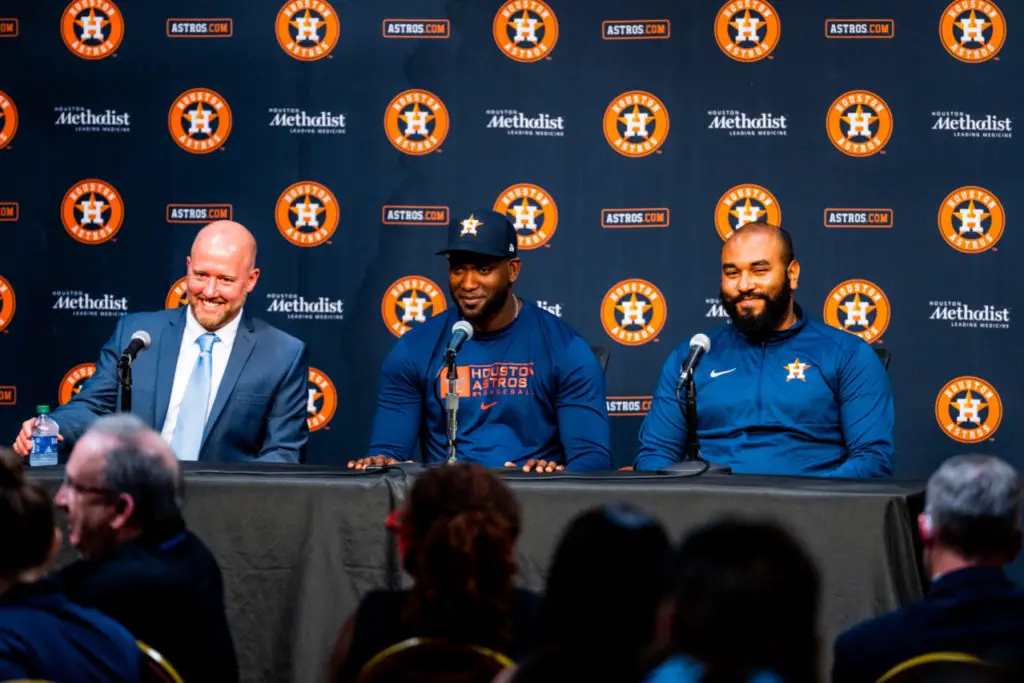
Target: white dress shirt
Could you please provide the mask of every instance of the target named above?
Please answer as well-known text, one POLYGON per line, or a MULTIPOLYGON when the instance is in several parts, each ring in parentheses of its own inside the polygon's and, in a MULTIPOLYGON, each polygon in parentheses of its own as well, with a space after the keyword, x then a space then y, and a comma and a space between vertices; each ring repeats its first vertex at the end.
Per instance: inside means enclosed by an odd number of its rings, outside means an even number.
MULTIPOLYGON (((167 413, 160 435, 167 443, 171 443, 182 403, 190 377, 199 358, 200 350, 197 339, 208 331, 200 325, 194 316, 190 306, 186 313, 186 321, 178 356, 167 413)), ((206 413, 208 417, 223 378, 242 315, 240 310, 234 319, 214 333, 219 338, 212 346, 212 375, 210 395, 206 413)))

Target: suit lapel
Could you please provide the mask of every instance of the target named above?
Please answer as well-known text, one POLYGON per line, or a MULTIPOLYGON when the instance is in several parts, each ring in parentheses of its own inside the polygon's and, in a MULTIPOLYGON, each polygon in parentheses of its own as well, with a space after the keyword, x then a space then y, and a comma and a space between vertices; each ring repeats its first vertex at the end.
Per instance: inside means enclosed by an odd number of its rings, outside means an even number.
POLYGON ((164 329, 158 340, 155 400, 155 408, 153 426, 158 431, 162 430, 169 404, 171 392, 185 326, 185 318, 187 307, 181 307, 181 313, 171 317, 168 321, 168 327, 164 329))
POLYGON ((205 441, 223 410, 231 393, 239 378, 255 346, 255 339, 252 319, 243 312, 243 318, 240 322, 224 374, 217 391, 211 411, 207 421, 203 437, 205 446, 205 441))

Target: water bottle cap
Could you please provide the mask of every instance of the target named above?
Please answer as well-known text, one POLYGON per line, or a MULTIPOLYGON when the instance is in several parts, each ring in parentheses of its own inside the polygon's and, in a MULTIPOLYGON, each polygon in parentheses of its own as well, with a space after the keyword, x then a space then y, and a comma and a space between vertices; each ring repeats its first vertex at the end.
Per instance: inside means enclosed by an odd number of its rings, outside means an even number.
POLYGON ((50 407, 47 405, 41 405, 37 406, 37 413, 40 414, 48 414, 50 411, 50 407))

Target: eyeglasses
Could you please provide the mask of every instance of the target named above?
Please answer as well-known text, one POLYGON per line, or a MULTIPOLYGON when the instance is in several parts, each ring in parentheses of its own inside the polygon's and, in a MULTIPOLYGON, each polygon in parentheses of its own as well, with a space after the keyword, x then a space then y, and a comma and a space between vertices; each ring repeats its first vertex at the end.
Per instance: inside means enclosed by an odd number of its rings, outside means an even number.
POLYGON ((62 482, 63 487, 74 491, 80 494, 86 494, 91 493, 107 497, 115 497, 119 495, 119 492, 107 488, 86 486, 76 482, 69 476, 66 473, 62 482))

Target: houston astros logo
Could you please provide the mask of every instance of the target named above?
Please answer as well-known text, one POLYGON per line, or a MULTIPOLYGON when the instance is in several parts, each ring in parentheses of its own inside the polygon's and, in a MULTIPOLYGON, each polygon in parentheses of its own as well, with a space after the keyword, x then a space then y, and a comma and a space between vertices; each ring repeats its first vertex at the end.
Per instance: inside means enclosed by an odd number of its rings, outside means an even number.
POLYGON ((320 0, 293 0, 286 3, 278 13, 276 21, 276 35, 279 45, 293 58, 304 61, 313 61, 321 59, 330 54, 338 42, 340 31, 340 23, 334 8, 329 4, 320 0))
POLYGON ((977 377, 963 376, 952 380, 945 385, 937 397, 935 405, 935 414, 939 425, 950 438, 962 443, 974 443, 991 437, 999 427, 1003 413, 1003 407, 999 395, 989 383, 977 377))
POLYGON ((18 114, 17 109, 14 104, 4 92, 0 90, 0 149, 8 145, 18 129, 18 114))
POLYGON ((113 238, 121 228, 124 218, 124 207, 122 199, 118 192, 106 182, 96 179, 86 179, 77 183, 65 193, 61 206, 61 217, 63 225, 68 234, 81 243, 90 244, 97 244, 105 242, 113 238))
POLYGON ((824 321, 828 324, 856 335, 870 343, 878 340, 886 330, 890 320, 891 310, 889 301, 884 293, 877 285, 865 280, 853 279, 841 283, 831 291, 825 301, 823 313, 824 321))
POLYGON ((58 401, 59 405, 64 405, 71 401, 82 389, 86 380, 93 376, 96 370, 95 363, 84 363, 76 366, 67 372, 61 381, 58 393, 58 401))
POLYGON ((469 218, 460 222, 462 229, 460 233, 460 236, 470 235, 475 237, 478 236, 477 230, 483 223, 475 218, 475 216, 471 214, 469 218))
POLYGON ((549 55, 557 42, 559 29, 557 20, 551 8, 545 3, 538 0, 509 0, 496 14, 493 25, 493 34, 496 43, 505 55, 519 62, 536 62, 549 55))
POLYGON ((177 97, 169 112, 168 119, 169 130, 174 140, 182 149, 195 154, 206 154, 220 148, 228 138, 232 125, 232 113, 226 101, 216 92, 203 88, 189 89, 177 97))
POLYGON ((516 229, 518 248, 528 250, 537 248, 547 243, 555 232, 558 222, 558 210, 552 198, 539 186, 524 183, 511 186, 503 191, 494 204, 493 209, 506 215, 516 229))
POLYGON ((285 238, 293 244, 304 247, 315 247, 329 240, 337 228, 340 220, 340 208, 334 194, 324 186, 311 181, 303 181, 294 184, 285 190, 278 199, 275 210, 275 218, 278 229, 285 238))
POLYGON ((944 240, 953 248, 964 253, 978 253, 992 248, 1000 239, 1004 231, 1006 220, 1004 209, 999 200, 986 189, 976 186, 964 186, 951 193, 943 200, 938 213, 938 226, 944 240))
POLYGON ((188 300, 187 295, 188 291, 187 286, 187 276, 179 279, 169 290, 165 300, 165 309, 171 309, 188 305, 188 300))
POLYGON ((6 329, 10 323, 14 315, 16 307, 16 298, 13 290, 8 280, 0 276, 0 332, 6 329))
POLYGON ((781 207, 773 194, 762 186, 751 184, 741 184, 727 190, 717 202, 714 217, 716 229, 723 240, 727 239, 737 230, 750 223, 761 222, 780 227, 782 219, 781 207))
POLYGON ((395 281, 387 290, 383 298, 381 311, 384 321, 388 328, 395 336, 400 337, 414 327, 443 312, 446 308, 446 300, 438 285, 429 279, 414 274, 395 281))
POLYGON ((627 157, 642 157, 653 153, 661 147, 667 136, 669 128, 669 118, 667 110, 661 101, 650 93, 642 91, 630 91, 620 95, 608 107, 604 115, 604 131, 606 139, 615 150, 627 157))
POLYGON ((384 120, 385 130, 392 145, 404 153, 412 155, 423 155, 432 152, 444 141, 449 129, 449 118, 447 110, 441 100, 431 93, 424 90, 413 89, 404 91, 393 98, 386 109, 384 120))
POLYGON ((667 307, 663 296, 659 289, 648 281, 639 279, 627 279, 613 286, 603 298, 601 309, 601 321, 609 337, 622 344, 632 346, 642 345, 655 339, 665 324, 667 313, 667 307))
POLYGON ((798 380, 806 382, 805 372, 811 367, 809 364, 801 362, 799 358, 796 358, 792 363, 782 366, 787 372, 786 381, 787 383, 793 380, 798 380))
POLYGON ((826 117, 827 133, 833 145, 843 153, 856 157, 866 157, 880 152, 890 139, 893 128, 893 118, 888 106, 880 97, 873 93, 863 90, 854 90, 843 94, 833 102, 826 117))
POLYGON ((954 0, 943 12, 939 26, 939 35, 945 49, 950 55, 963 62, 976 63, 992 59, 998 53, 1005 43, 1007 28, 1003 14, 997 6, 984 0, 954 0))
POLYGON ((108 0, 75 0, 66 7, 61 18, 60 29, 65 45, 77 56, 85 59, 94 60, 102 59, 114 53, 122 42, 125 27, 123 18, 117 6, 108 0))
POLYGON ((325 427, 331 420, 336 412, 338 401, 338 395, 335 386, 323 372, 313 367, 309 367, 308 374, 307 423, 310 432, 316 431, 325 427))
POLYGON ((766 2, 755 0, 730 0, 721 9, 716 17, 714 30, 716 42, 722 51, 733 59, 742 62, 754 62, 768 57, 778 44, 781 31, 781 24, 774 8, 766 2))

